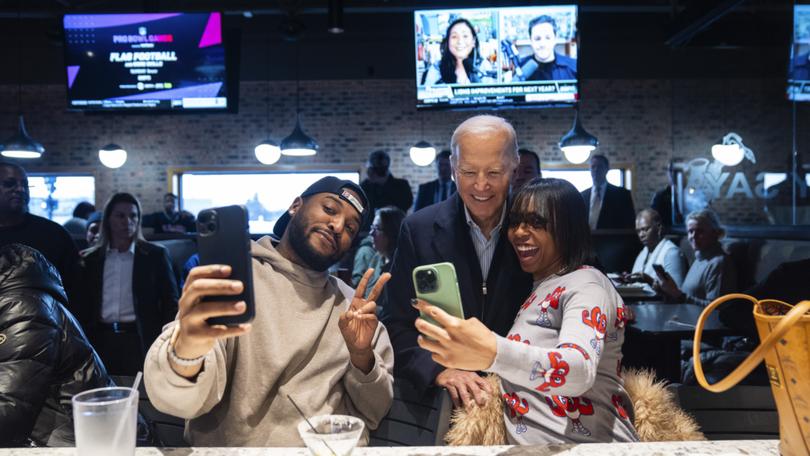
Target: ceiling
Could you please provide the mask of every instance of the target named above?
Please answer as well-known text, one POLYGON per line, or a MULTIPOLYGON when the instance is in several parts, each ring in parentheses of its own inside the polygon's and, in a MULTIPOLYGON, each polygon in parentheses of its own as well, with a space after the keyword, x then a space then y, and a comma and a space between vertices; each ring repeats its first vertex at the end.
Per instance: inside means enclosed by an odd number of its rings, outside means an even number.
MULTIPOLYGON (((298 50, 301 79, 411 78, 413 73, 412 13, 414 9, 536 5, 550 2, 501 1, 343 0, 345 34, 335 35, 326 32, 328 0, 281 0, 271 1, 221 0, 0 0, 0 59, 16 70, 0 72, 0 83, 63 83, 61 16, 65 13, 187 11, 223 11, 226 36, 239 43, 241 80, 295 79, 296 50, 298 50), (289 28, 291 12, 304 30, 292 41, 284 30, 289 28)), ((792 18, 792 0, 582 0, 580 4, 580 73, 583 78, 713 78, 784 77, 788 60, 792 18)))

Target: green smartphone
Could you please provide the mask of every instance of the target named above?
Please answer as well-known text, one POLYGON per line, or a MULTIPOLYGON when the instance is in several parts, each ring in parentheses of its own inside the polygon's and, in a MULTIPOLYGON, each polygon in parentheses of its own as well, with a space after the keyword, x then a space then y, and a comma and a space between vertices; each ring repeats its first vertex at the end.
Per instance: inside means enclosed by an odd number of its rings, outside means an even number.
MULTIPOLYGON (((448 262, 439 263, 420 266, 413 270, 413 280, 416 293, 416 297, 442 309, 449 314, 458 318, 464 319, 464 315, 457 278, 454 265, 448 262)), ((420 312, 420 317, 434 325, 441 326, 436 321, 420 312)))

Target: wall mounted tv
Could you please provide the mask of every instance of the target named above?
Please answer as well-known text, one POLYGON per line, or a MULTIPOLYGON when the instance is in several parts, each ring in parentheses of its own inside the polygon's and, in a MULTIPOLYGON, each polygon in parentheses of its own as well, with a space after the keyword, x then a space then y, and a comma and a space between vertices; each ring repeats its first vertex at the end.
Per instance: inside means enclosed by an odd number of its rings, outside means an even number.
POLYGON ((464 108, 484 106, 520 107, 531 106, 549 106, 575 103, 578 98, 577 57, 578 52, 577 9, 575 5, 429 10, 414 11, 417 108, 451 107, 464 108))
POLYGON ((788 75, 788 85, 787 94, 789 99, 795 101, 810 101, 810 5, 794 5, 794 16, 793 39, 791 51, 791 57, 788 75))
POLYGON ((222 28, 222 14, 218 12, 206 13, 106 14, 71 14, 63 16, 68 105, 70 109, 108 111, 226 111, 235 98, 229 91, 226 51, 222 28))

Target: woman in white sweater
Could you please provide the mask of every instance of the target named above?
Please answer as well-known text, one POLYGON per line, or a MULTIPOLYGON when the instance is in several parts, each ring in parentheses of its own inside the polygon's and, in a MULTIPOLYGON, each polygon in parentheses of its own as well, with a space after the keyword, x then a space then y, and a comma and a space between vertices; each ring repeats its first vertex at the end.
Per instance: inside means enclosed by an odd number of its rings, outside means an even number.
POLYGON ((590 254, 590 237, 584 202, 572 184, 560 179, 534 179, 516 195, 510 211, 508 237, 518 256, 522 269, 533 274, 535 289, 522 306, 507 337, 500 337, 474 318, 463 320, 452 317, 437 308, 419 300, 417 307, 438 321, 442 328, 418 319, 415 326, 424 335, 419 338, 420 346, 432 352, 435 361, 449 368, 493 372, 501 377, 508 437, 511 444, 532 444, 550 442, 584 443, 638 440, 632 421, 633 409, 620 377, 621 347, 624 337, 624 304, 607 277, 597 270, 584 265, 590 254))

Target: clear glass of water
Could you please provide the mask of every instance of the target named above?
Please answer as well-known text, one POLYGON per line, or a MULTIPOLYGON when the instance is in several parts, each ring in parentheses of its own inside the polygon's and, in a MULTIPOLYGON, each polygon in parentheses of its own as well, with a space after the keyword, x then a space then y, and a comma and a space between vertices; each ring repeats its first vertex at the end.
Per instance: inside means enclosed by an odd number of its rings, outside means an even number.
POLYGON ((298 433, 313 456, 345 456, 350 455, 363 431, 365 424, 360 418, 344 415, 319 415, 308 419, 318 432, 313 431, 309 424, 305 421, 300 422, 298 426, 298 433))
POLYGON ((135 451, 137 420, 138 391, 125 387, 108 387, 86 391, 76 395, 72 398, 75 436, 78 456, 103 456, 116 455, 133 456, 135 451))

